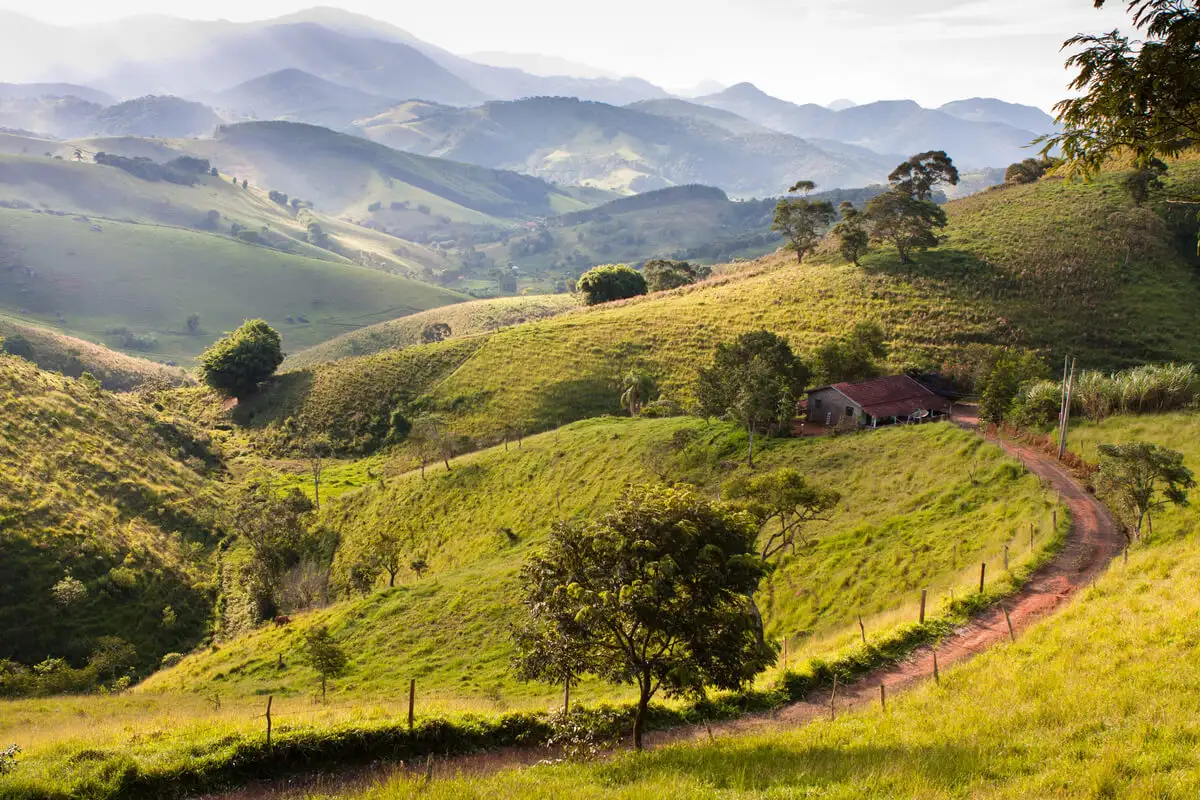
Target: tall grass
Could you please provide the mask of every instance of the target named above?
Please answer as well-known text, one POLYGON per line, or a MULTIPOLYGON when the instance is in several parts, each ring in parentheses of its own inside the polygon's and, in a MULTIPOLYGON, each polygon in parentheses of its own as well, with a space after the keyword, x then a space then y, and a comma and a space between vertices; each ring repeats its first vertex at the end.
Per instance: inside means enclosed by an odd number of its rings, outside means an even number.
MULTIPOLYGON (((1085 371, 1076 377, 1073 389, 1072 413, 1085 415, 1090 420, 1099 421, 1116 414, 1160 413, 1197 407, 1200 402, 1200 375, 1193 364, 1146 365, 1111 373, 1085 371)), ((1025 388, 1018 400, 1018 414, 1024 421, 1036 424, 1048 424, 1056 418, 1061 400, 1062 383, 1051 381, 1040 381, 1025 388)))

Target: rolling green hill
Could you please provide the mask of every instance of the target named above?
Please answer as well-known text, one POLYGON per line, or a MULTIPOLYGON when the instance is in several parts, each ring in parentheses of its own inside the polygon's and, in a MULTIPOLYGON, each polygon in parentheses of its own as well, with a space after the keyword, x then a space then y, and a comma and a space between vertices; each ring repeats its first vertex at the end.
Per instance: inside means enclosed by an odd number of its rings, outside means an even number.
MULTIPOLYGON (((1035 185, 1006 187, 947 205, 950 221, 945 244, 905 267, 889 249, 876 249, 858 268, 825 251, 799 267, 791 255, 778 254, 691 287, 506 329, 480 338, 470 359, 428 391, 430 405, 446 414, 452 432, 480 443, 499 442, 505 428, 535 430, 618 410, 617 377, 634 366, 653 374, 664 396, 687 404, 697 366, 708 360, 716 343, 748 330, 766 328, 787 336, 802 355, 865 319, 879 322, 887 332, 893 366, 939 367, 976 343, 1033 348, 1057 356, 1070 349, 1091 369, 1151 361, 1200 359, 1200 282, 1194 260, 1194 229, 1172 230, 1150 207, 1134 208, 1115 173, 1088 184, 1046 180, 1035 185)), ((321 410, 348 405, 350 399, 317 392, 295 397, 318 383, 298 375, 292 382, 281 382, 264 404, 323 419, 321 410)), ((383 420, 391 413, 386 388, 377 389, 377 402, 354 397, 357 414, 383 420)), ((1185 161, 1171 170, 1181 194, 1200 184, 1200 161, 1185 161)), ((368 359, 338 364, 338 375, 374 369, 368 359)), ((285 417, 262 415, 258 424, 279 424, 285 417)))
MULTIPOLYGON (((886 713, 875 706, 789 730, 785 728, 753 736, 735 736, 607 761, 506 772, 491 778, 458 778, 427 785, 403 777, 387 789, 352 796, 381 800, 412 797, 459 798, 646 798, 789 797, 793 796, 919 798, 1135 798, 1190 797, 1200 791, 1200 700, 1200 658, 1193 623, 1200 610, 1200 553, 1195 535, 1200 516, 1194 507, 1168 510, 1156 517, 1154 534, 1134 547, 1127 564, 1118 563, 1067 607, 1034 626, 1013 645, 1002 645, 942 674, 940 684, 928 683, 889 699, 886 713)), ((1081 429, 1084 455, 1095 441, 1146 440, 1184 450, 1187 465, 1200 468, 1200 418, 1192 413, 1153 417, 1122 417, 1081 429)))
POLYGON ((290 355, 281 368, 286 371, 304 369, 318 364, 355 356, 363 356, 425 343, 421 335, 427 326, 437 323, 449 325, 453 337, 470 336, 557 315, 578 308, 578 302, 573 295, 560 294, 499 298, 454 304, 380 323, 347 333, 316 346, 290 355))
POLYGON ((104 388, 113 391, 126 391, 148 384, 184 385, 191 380, 182 369, 169 367, 149 360, 130 356, 85 340, 60 334, 42 327, 23 324, 0 317, 0 350, 36 364, 39 368, 76 378, 87 372, 94 376, 104 388))
POLYGON ((370 269, 294 255, 210 233, 158 225, 93 220, 84 216, 60 216, 28 210, 0 209, 0 310, 14 317, 165 360, 183 361, 193 357, 218 336, 249 318, 263 317, 282 332, 286 347, 299 348, 314 345, 348 330, 459 300, 459 294, 370 269), (187 333, 185 322, 191 313, 200 315, 199 333, 187 333))
POLYGON ((101 636, 117 636, 134 645, 140 670, 156 667, 164 652, 189 650, 208 632, 215 591, 210 553, 220 535, 220 498, 213 493, 211 481, 219 467, 206 442, 185 423, 82 382, 43 371, 17 357, 0 355, 0 586, 0 657, 31 667, 48 658, 66 658, 73 667, 81 667, 101 636), (56 601, 51 588, 68 576, 82 583, 83 595, 56 601))

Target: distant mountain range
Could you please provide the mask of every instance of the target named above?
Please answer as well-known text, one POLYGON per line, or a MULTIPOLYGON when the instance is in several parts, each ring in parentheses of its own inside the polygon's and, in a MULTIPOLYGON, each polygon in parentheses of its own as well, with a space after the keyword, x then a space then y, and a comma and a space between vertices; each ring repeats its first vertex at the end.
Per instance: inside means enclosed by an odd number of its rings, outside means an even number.
POLYGON ((777 195, 802 177, 830 188, 862 186, 881 181, 900 159, 924 150, 945 149, 965 171, 1000 168, 1030 155, 1029 142, 1054 128, 1054 121, 1039 109, 986 98, 966 99, 929 110, 910 100, 799 105, 771 96, 746 82, 685 101, 640 78, 615 76, 585 65, 542 56, 483 53, 473 60, 432 45, 393 25, 332 8, 313 9, 257 23, 204 22, 149 15, 101 25, 59 27, 0 10, 0 78, 37 82, 0 84, 0 127, 62 138, 126 135, 165 137, 209 136, 221 123, 281 119, 352 133, 397 149, 530 174, 560 184, 580 184, 626 193, 699 183, 716 186, 736 197, 777 195))

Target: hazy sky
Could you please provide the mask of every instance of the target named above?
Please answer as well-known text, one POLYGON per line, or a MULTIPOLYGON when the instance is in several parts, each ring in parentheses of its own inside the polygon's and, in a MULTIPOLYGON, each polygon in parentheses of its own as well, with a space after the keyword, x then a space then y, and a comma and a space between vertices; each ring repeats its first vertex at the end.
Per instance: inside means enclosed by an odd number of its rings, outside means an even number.
MULTIPOLYGON (((1063 40, 1077 32, 1108 30, 1124 22, 1123 0, 1114 0, 1106 11, 1095 11, 1091 0, 607 0, 602 3, 574 3, 561 0, 419 0, 343 0, 335 5, 396 24, 422 39, 459 53, 497 50, 558 56, 623 74, 635 74, 667 88, 688 87, 709 79, 728 84, 749 80, 770 93, 797 102, 827 102, 844 96, 858 102, 911 96, 926 106, 980 94, 1047 107, 1063 96, 1068 78, 1059 49, 1063 40)), ((182 7, 153 0, 107 0, 103 2, 0 0, 0 7, 61 25, 105 21, 136 14, 161 13, 207 19, 258 20, 312 6, 297 0, 207 0, 182 7)))

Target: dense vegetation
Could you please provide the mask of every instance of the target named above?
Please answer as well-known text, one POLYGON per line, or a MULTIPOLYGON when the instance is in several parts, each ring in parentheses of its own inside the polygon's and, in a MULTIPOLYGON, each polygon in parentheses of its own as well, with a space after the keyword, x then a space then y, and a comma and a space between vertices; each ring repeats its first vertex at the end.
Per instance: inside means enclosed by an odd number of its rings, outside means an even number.
POLYGON ((0 355, 0 403, 4 428, 0 443, 0 629, 5 632, 0 644, 0 693, 75 689, 122 676, 127 666, 144 675, 168 652, 188 651, 208 633, 215 594, 210 554, 221 535, 220 500, 209 480, 218 465, 204 440, 185 422, 105 392, 94 379, 75 380, 40 371, 21 359, 0 355), (72 673, 96 662, 106 637, 115 637, 133 648, 132 654, 121 655, 119 673, 72 673))

